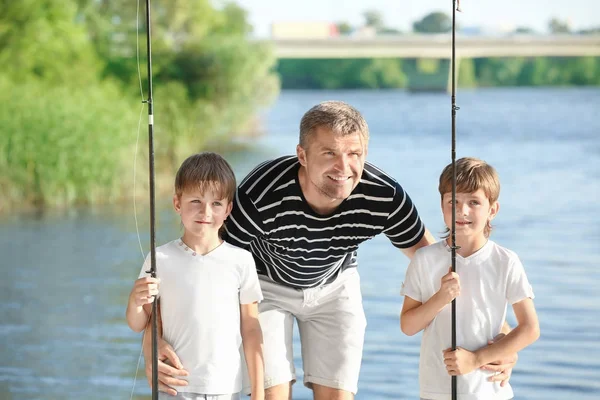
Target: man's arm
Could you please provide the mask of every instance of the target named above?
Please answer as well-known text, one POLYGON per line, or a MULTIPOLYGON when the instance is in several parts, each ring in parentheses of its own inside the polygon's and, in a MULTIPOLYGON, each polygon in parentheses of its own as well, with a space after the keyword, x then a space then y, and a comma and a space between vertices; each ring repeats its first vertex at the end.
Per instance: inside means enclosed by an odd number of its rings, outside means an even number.
MULTIPOLYGON (((172 348, 162 337, 162 321, 160 315, 160 300, 157 304, 158 348, 158 380, 159 385, 158 390, 169 394, 175 396, 178 392, 170 386, 187 386, 187 381, 180 379, 174 378, 174 376, 187 376, 188 372, 183 367, 179 359, 172 348), (171 365, 167 364, 165 361, 169 362, 171 365)), ((143 337, 143 350, 145 362, 145 371, 148 382, 151 388, 152 386, 152 315, 148 321, 143 337)))
POLYGON ((423 236, 420 241, 411 247, 409 248, 402 249, 402 252, 410 259, 412 259, 415 253, 418 249, 432 244, 435 243, 435 239, 431 233, 429 232, 427 228, 425 228, 425 232, 423 236))
POLYGON ((518 326, 503 338, 488 346, 483 347, 473 352, 460 348, 454 351, 449 349, 444 352, 445 363, 450 371, 454 371, 456 375, 468 373, 475 369, 499 359, 506 358, 530 345, 539 338, 539 325, 532 299, 528 298, 512 305, 518 322, 518 326))
POLYGON ((508 357, 530 345, 538 339, 540 334, 538 318, 532 300, 529 297, 513 305, 513 309, 518 322, 518 326, 502 339, 488 346, 482 348, 476 351, 481 366, 487 364, 496 360, 508 357))
POLYGON ((241 332, 243 347, 251 385, 251 400, 264 400, 264 362, 262 348, 263 342, 262 331, 258 319, 258 307, 256 302, 251 304, 240 304, 241 322, 241 332))
POLYGON ((252 241, 257 237, 264 235, 264 231, 260 214, 248 196, 243 189, 238 188, 234 197, 232 210, 225 224, 225 231, 222 236, 225 241, 236 246, 244 249, 248 249, 252 241))

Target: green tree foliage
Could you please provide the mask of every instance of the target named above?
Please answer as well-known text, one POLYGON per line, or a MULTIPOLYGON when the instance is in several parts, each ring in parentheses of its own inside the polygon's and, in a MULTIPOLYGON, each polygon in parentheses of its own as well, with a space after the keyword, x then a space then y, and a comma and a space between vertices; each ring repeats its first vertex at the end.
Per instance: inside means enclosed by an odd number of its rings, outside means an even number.
POLYGON ((452 28, 452 22, 450 17, 446 13, 442 12, 432 12, 424 17, 420 21, 414 22, 413 27, 414 31, 420 33, 443 33, 450 32, 452 28))
POLYGON ((459 67, 458 72, 458 80, 457 80, 459 87, 468 88, 472 88, 477 86, 477 80, 475 74, 475 63, 473 59, 460 59, 459 67))
POLYGON ((89 45, 84 27, 74 23, 77 13, 77 7, 70 1, 58 2, 50 0, 22 0, 16 1, 2 0, 0 11, 0 64, 3 66, 1 72, 15 82, 23 82, 31 78, 39 78, 43 81, 54 84, 75 83, 82 85, 94 82, 97 78, 99 64, 93 50, 89 45))
POLYGON ((401 60, 394 59, 284 59, 279 61, 278 70, 282 79, 282 87, 287 88, 313 88, 332 89, 355 88, 368 88, 372 89, 383 88, 400 88, 406 86, 406 77, 401 68, 401 60))
POLYGON ((383 16, 381 12, 377 10, 371 9, 363 12, 363 16, 365 20, 365 26, 373 28, 377 34, 398 34, 402 33, 398 29, 386 26, 383 16))
MULTIPOLYGON (((139 19, 136 0, 0 0, 0 87, 2 104, 8 104, 0 114, 1 133, 0 140, 0 203, 4 205, 26 198, 31 203, 48 205, 101 201, 131 195, 130 182, 123 182, 121 176, 131 169, 137 122, 141 106, 140 81, 147 97, 145 13, 144 2, 140 1, 139 19), (139 41, 140 75, 137 61, 139 41)), ((165 166, 175 166, 192 151, 202 150, 211 140, 227 140, 245 130, 259 108, 268 104, 277 92, 279 82, 274 70, 275 60, 272 50, 266 45, 249 41, 248 34, 251 30, 245 11, 231 2, 222 2, 217 9, 210 0, 153 0, 152 5, 152 52, 156 149, 158 172, 170 176, 173 171, 165 166)))
POLYGON ((348 35, 352 33, 353 31, 353 27, 347 22, 340 22, 336 24, 338 31, 340 34, 341 35, 348 35))
POLYGON ((568 23, 566 22, 561 21, 556 18, 554 18, 549 21, 548 26, 550 33, 556 34, 569 33, 570 29, 568 23))
POLYGON ((518 34, 534 34, 536 33, 535 30, 529 27, 521 26, 522 27, 517 27, 514 32, 518 34))
MULTIPOLYGON (((448 60, 427 59, 410 59, 406 60, 386 59, 329 59, 297 60, 280 60, 278 68, 284 88, 337 89, 362 88, 366 89, 385 88, 404 88, 410 82, 411 87, 435 88, 444 89, 447 83, 449 64, 448 60)), ((513 58, 460 59, 458 71, 458 86, 464 87, 577 85, 600 85, 600 57, 532 58, 513 58)))
MULTIPOLYGON (((177 164, 191 148, 198 150, 209 140, 233 135, 243 130, 254 117, 255 110, 270 103, 278 91, 279 81, 273 70, 275 59, 270 48, 263 44, 248 41, 247 35, 251 30, 245 10, 228 1, 219 9, 214 9, 209 0, 161 0, 153 2, 152 26, 154 82, 156 86, 156 103, 155 112, 162 124, 157 124, 157 137, 170 145, 160 147, 172 165, 177 164)), ((116 20, 116 32, 113 26, 109 32, 100 24, 92 24, 97 49, 107 59, 106 74, 121 79, 127 88, 134 88, 138 78, 137 67, 133 53, 139 35, 145 39, 145 22, 142 14, 136 28, 136 4, 128 0, 103 0, 95 3, 94 7, 81 8, 83 15, 92 20, 116 20)), ((145 65, 145 46, 142 47, 141 62, 145 65)))
POLYGON ((380 11, 374 10, 368 10, 363 12, 363 16, 365 20, 365 25, 374 28, 377 32, 385 27, 384 19, 380 11))
POLYGON ((78 202, 93 203, 113 200, 121 194, 123 172, 131 169, 137 114, 128 100, 123 98, 119 86, 112 84, 94 85, 79 87, 68 85, 49 85, 38 79, 31 79, 24 83, 13 83, 5 77, 0 79, 0 119, 2 126, 0 137, 0 211, 8 209, 13 205, 20 207, 31 205, 38 206, 62 206, 78 202))

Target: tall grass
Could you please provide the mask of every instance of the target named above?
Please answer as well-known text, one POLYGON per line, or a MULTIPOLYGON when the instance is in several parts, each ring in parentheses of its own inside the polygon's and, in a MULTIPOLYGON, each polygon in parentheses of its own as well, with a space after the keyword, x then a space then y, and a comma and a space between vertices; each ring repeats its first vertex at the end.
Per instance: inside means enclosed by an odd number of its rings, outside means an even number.
POLYGON ((100 201, 110 201, 121 194, 123 173, 131 166, 126 161, 131 159, 139 108, 135 107, 133 101, 122 97, 122 93, 116 86, 109 83, 85 88, 74 88, 67 86, 51 87, 35 81, 15 85, 7 79, 0 78, 0 136, 0 211, 27 205, 36 206, 63 206, 76 203, 94 203, 100 201))
MULTIPOLYGON (((146 197, 148 193, 148 160, 147 109, 142 111, 136 167, 136 193, 133 192, 133 171, 137 131, 141 108, 141 98, 133 96, 124 96, 122 87, 107 81, 87 88, 64 86, 49 86, 37 81, 16 84, 0 76, 0 141, 0 212, 28 208, 58 208, 79 204, 112 203, 129 199, 133 196, 146 197)), ((157 88, 155 92, 155 148, 157 195, 167 194, 172 191, 174 173, 180 162, 192 153, 204 150, 217 140, 226 148, 232 136, 241 131, 239 123, 224 123, 223 111, 247 116, 250 112, 234 107, 218 110, 207 101, 190 102, 180 84, 168 84, 157 88)))

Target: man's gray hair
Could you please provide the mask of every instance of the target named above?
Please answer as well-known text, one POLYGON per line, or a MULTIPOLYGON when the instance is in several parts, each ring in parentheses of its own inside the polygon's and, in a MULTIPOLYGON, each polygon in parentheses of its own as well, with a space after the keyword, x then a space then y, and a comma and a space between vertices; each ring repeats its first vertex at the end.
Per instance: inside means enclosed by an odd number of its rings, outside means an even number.
POLYGON ((358 110, 346 103, 339 101, 325 101, 313 107, 305 113, 300 122, 300 131, 299 142, 300 146, 306 149, 308 144, 308 138, 317 128, 322 127, 330 129, 335 134, 344 136, 359 133, 367 144, 369 137, 369 130, 366 121, 358 110))

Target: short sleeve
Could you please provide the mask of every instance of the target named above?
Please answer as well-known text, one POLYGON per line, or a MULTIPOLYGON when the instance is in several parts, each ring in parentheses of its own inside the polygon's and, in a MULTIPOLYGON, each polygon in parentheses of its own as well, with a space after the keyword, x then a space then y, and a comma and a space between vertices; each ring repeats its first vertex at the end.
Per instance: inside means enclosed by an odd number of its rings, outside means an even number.
POLYGON ((263 297, 253 257, 249 252, 246 252, 246 256, 242 265, 241 264, 242 271, 241 276, 242 278, 240 286, 240 292, 239 294, 240 304, 251 304, 255 302, 260 302, 263 298, 263 297))
POLYGON ((399 184, 395 181, 395 192, 391 207, 390 213, 383 231, 395 247, 402 249, 411 248, 419 242, 425 233, 425 227, 420 218, 416 208, 409 196, 399 184))
POLYGON ((524 268, 520 260, 517 256, 513 257, 508 273, 507 280, 506 299, 511 305, 528 298, 534 299, 534 294, 525 272, 524 268))
POLYGON ((421 286, 421 274, 422 262, 420 258, 418 250, 409 264, 406 273, 404 282, 403 282, 400 294, 404 296, 408 296, 416 301, 423 302, 423 296, 421 286))

